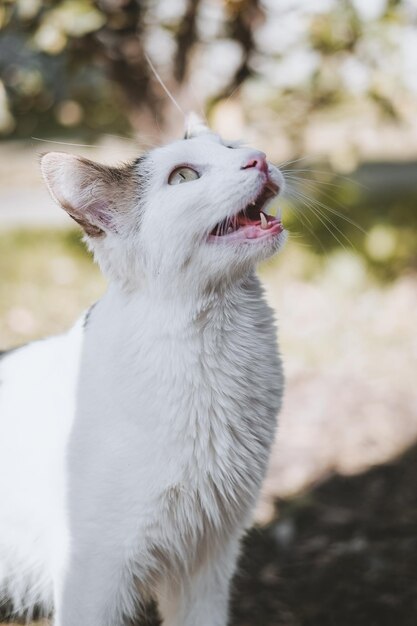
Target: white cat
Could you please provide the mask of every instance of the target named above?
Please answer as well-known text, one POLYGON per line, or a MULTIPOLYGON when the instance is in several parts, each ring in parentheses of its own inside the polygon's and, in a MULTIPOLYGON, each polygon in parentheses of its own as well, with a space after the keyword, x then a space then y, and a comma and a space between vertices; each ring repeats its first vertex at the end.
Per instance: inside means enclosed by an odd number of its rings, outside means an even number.
POLYGON ((280 406, 283 382, 273 319, 254 271, 256 263, 276 253, 287 237, 280 220, 265 213, 267 203, 284 187, 283 176, 258 150, 227 145, 199 123, 187 138, 151 151, 130 165, 115 169, 64 153, 47 153, 42 160, 42 171, 53 198, 84 228, 88 243, 109 282, 108 292, 68 333, 4 353, 0 361, 0 597, 11 600, 17 613, 41 605, 46 612, 54 611, 55 626, 119 626, 139 613, 142 604, 156 598, 164 626, 226 626, 229 582, 235 568, 241 536, 251 523, 253 509, 266 467, 280 406))

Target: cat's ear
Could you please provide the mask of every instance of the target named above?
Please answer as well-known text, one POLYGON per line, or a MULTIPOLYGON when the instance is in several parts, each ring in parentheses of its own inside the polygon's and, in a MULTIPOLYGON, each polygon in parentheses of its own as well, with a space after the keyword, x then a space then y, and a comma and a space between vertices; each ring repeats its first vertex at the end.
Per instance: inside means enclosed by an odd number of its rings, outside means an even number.
POLYGON ((184 139, 190 139, 204 134, 208 134, 212 132, 202 119, 195 113, 191 111, 188 115, 186 119, 184 139))
POLYGON ((43 155, 41 159, 41 167, 42 173, 52 198, 65 209, 68 214, 81 225, 88 236, 93 237, 98 237, 108 232, 117 231, 117 213, 120 209, 121 200, 124 195, 122 187, 130 186, 129 178, 133 178, 131 168, 115 168, 99 164, 89 160, 66 153, 52 152, 43 155))

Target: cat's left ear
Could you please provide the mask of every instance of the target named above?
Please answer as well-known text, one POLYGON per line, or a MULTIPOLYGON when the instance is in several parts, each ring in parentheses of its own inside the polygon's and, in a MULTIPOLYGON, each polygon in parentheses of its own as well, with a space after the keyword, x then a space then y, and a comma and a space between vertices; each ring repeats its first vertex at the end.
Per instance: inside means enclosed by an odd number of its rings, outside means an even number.
POLYGON ((71 217, 80 224, 88 236, 97 237, 109 232, 117 232, 117 217, 123 208, 130 191, 134 197, 132 189, 134 180, 132 167, 116 168, 99 164, 89 160, 66 153, 51 152, 45 154, 41 159, 41 168, 43 176, 53 199, 64 208, 71 217))
POLYGON ((190 139, 204 134, 208 134, 212 132, 202 119, 196 113, 192 112, 188 114, 186 119, 184 139, 190 139))

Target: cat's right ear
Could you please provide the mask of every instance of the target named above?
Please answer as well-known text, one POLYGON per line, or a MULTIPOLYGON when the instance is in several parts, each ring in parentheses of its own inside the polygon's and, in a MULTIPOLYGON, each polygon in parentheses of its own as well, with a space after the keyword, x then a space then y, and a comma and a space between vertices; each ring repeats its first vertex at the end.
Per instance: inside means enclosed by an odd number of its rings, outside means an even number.
POLYGON ((41 170, 52 198, 76 221, 80 224, 89 237, 98 237, 103 235, 107 232, 117 232, 117 215, 121 209, 121 202, 126 187, 131 187, 132 173, 130 167, 116 168, 102 165, 89 160, 66 153, 52 152, 43 155, 41 159, 41 170))

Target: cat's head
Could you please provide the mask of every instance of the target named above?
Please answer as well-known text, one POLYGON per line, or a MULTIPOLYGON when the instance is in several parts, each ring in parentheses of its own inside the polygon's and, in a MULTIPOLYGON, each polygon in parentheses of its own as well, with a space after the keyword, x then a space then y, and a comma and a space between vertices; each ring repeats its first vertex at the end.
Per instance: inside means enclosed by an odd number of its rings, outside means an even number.
POLYGON ((250 148, 225 142, 201 123, 188 127, 185 138, 152 150, 129 165, 118 167, 110 167, 64 153, 47 153, 42 158, 41 165, 43 174, 52 196, 84 229, 88 242, 105 274, 131 290, 145 283, 179 288, 197 289, 237 280, 252 270, 256 263, 274 254, 284 243, 286 236, 279 217, 268 216, 268 205, 283 190, 284 180, 280 171, 266 160, 265 154, 250 148))

